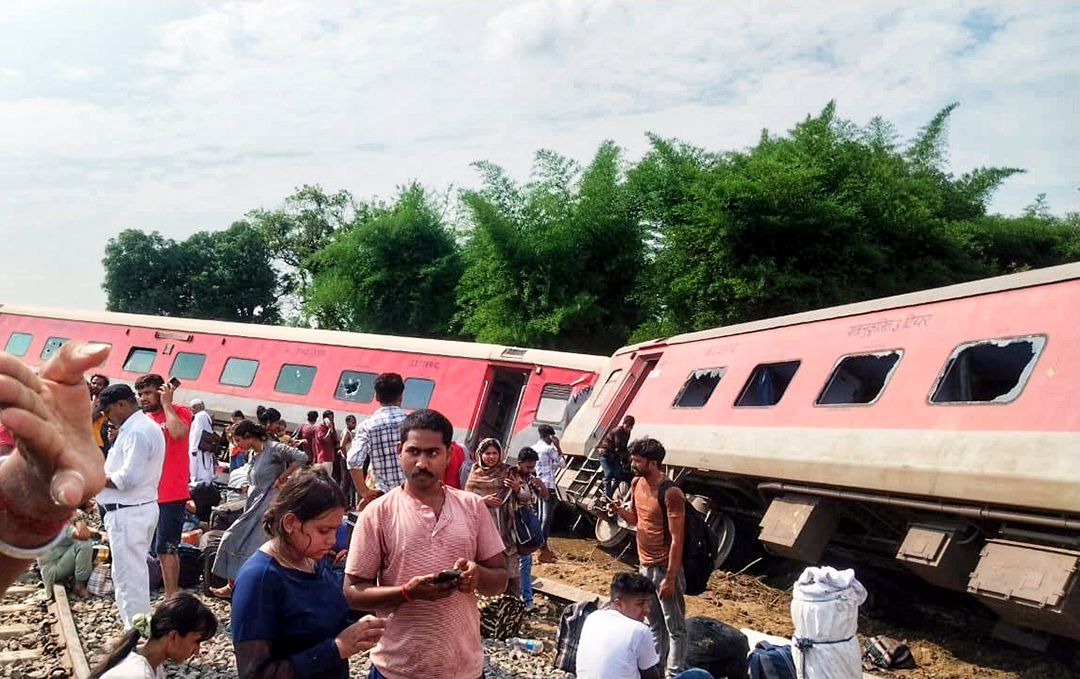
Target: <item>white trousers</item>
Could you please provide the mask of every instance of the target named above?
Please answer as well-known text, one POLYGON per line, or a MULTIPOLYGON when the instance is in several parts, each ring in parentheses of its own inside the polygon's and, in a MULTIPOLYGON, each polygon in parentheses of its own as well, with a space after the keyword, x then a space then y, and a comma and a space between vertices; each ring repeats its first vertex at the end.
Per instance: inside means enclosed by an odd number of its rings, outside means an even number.
POLYGON ((111 570, 117 607, 125 631, 131 629, 133 617, 140 613, 151 613, 147 559, 157 524, 159 509, 155 501, 148 504, 109 511, 105 518, 105 527, 108 532, 112 566, 111 570))

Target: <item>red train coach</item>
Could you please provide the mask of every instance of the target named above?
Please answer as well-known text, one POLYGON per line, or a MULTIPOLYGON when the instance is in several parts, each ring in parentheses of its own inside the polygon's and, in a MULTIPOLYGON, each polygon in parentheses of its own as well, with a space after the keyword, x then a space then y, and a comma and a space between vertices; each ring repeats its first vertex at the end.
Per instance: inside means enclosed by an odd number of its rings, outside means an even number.
POLYGON ((48 309, 0 305, 0 340, 5 350, 36 367, 70 338, 112 344, 111 356, 100 371, 111 379, 130 383, 145 372, 177 377, 182 383, 178 399, 201 398, 219 420, 238 408, 253 419, 258 404, 277 408, 292 427, 304 421, 307 410, 334 410, 339 428, 348 413, 362 421, 380 406, 374 398, 374 379, 380 372, 397 372, 405 378, 404 409, 411 410, 429 407, 443 412, 455 424, 455 439, 466 443, 492 435, 516 448, 536 441, 536 426, 546 422, 561 431, 607 359, 596 356, 464 342, 115 313, 48 309))
MULTIPOLYGON (((579 452, 560 479, 560 497, 590 512, 599 473, 591 452, 600 438, 626 414, 636 417, 634 436, 651 435, 666 444, 669 469, 723 536, 721 558, 736 561, 757 538, 773 553, 815 563, 826 553, 904 566, 933 584, 971 593, 1012 622, 1080 639, 1080 265, 1074 264, 653 341, 623 348, 613 356, 596 389, 563 436, 564 450, 579 452)), ((601 519, 597 536, 615 542, 624 530, 601 519)))

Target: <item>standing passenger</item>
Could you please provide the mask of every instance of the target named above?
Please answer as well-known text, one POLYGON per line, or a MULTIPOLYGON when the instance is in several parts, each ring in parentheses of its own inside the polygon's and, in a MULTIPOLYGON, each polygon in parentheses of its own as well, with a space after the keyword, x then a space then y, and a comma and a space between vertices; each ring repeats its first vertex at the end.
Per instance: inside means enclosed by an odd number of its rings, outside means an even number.
POLYGON ((389 491, 405 482, 405 477, 398 455, 401 422, 405 419, 406 413, 401 407, 404 386, 401 376, 395 373, 383 373, 377 377, 374 384, 375 396, 381 406, 374 414, 357 427, 352 447, 348 455, 348 462, 353 482, 362 501, 370 501, 379 495, 389 491), (375 481, 375 490, 368 489, 365 465, 369 460, 375 481))
POLYGON ((340 469, 341 485, 349 507, 356 507, 355 490, 347 462, 348 453, 353 441, 355 430, 357 426, 357 420, 355 416, 350 414, 345 417, 346 428, 342 435, 339 443, 338 454, 335 460, 340 469))
POLYGON ((604 472, 603 491, 607 497, 614 498, 615 492, 621 479, 624 478, 624 469, 628 463, 628 444, 635 421, 634 417, 627 415, 623 419, 621 424, 610 431, 597 447, 599 452, 600 462, 604 472))
MULTIPOLYGON (((291 474, 309 460, 303 452, 275 441, 268 440, 268 434, 265 428, 247 420, 235 426, 234 434, 239 446, 249 450, 252 458, 247 495, 243 515, 223 534, 213 567, 213 572, 220 577, 231 581, 235 579, 242 565, 268 539, 262 528, 262 517, 273 498, 291 474)), ((224 598, 231 596, 231 585, 209 590, 216 596, 224 598)))
POLYGON ((316 424, 319 415, 318 411, 312 410, 307 413, 307 422, 299 427, 295 433, 294 438, 301 440, 299 447, 308 455, 310 460, 314 460, 317 451, 316 446, 317 428, 316 424))
POLYGON ((502 594, 508 582, 502 542, 482 500, 474 494, 446 487, 440 480, 444 472, 453 431, 451 423, 437 411, 423 409, 410 414, 402 423, 398 450, 407 481, 376 500, 362 512, 353 534, 346 566, 345 592, 352 609, 376 611, 386 622, 385 634, 371 653, 372 666, 367 679, 477 679, 483 675, 483 651, 475 590, 486 595, 502 594), (441 574, 451 568, 459 573, 441 574))
POLYGON ((544 541, 538 559, 540 563, 549 563, 555 561, 556 557, 550 549, 547 542, 550 535, 551 526, 557 501, 556 492, 556 472, 565 464, 562 454, 560 442, 552 426, 544 424, 538 427, 539 440, 531 446, 539 458, 536 467, 537 475, 549 491, 539 501, 539 515, 544 541))
POLYGON ((671 484, 664 495, 667 512, 662 511, 658 497, 661 483, 667 479, 660 466, 666 454, 663 445, 655 439, 642 438, 629 445, 630 466, 636 478, 632 481, 629 506, 611 505, 620 516, 629 523, 637 526, 636 537, 640 572, 657 586, 657 596, 653 598, 648 618, 658 653, 666 663, 668 677, 674 676, 684 669, 688 650, 685 620, 685 578, 681 564, 685 533, 685 497, 680 489, 671 484))
MULTIPOLYGON (((538 462, 538 454, 531 448, 525 448, 518 452, 515 473, 509 477, 507 484, 516 494, 517 505, 535 509, 536 505, 548 499, 551 493, 545 484, 536 476, 535 472, 538 462)), ((518 561, 521 594, 526 610, 532 610, 534 605, 531 570, 532 554, 520 554, 518 561)))
POLYGON ((511 468, 505 461, 502 448, 497 439, 487 438, 480 442, 478 449, 479 453, 479 462, 473 466, 464 488, 466 491, 480 496, 492 518, 503 542, 508 574, 508 592, 516 596, 521 592, 518 563, 518 550, 513 534, 515 499, 509 496, 514 491, 508 487, 507 481, 511 468))
POLYGON ((193 399, 190 403, 190 408, 193 415, 188 438, 189 460, 189 475, 192 482, 197 484, 206 483, 211 483, 215 474, 215 466, 216 462, 215 451, 203 451, 200 446, 204 432, 213 433, 213 424, 210 414, 206 411, 204 402, 200 399, 193 399))
POLYGON ((231 420, 231 424, 226 428, 225 433, 229 448, 228 452, 229 458, 229 471, 232 472, 238 468, 243 467, 246 463, 246 457, 243 450, 236 444, 233 430, 237 424, 245 420, 245 416, 241 410, 236 410, 232 413, 231 420))
POLYGON ((338 485, 320 468, 300 470, 285 484, 262 518, 263 529, 270 539, 246 561, 238 574, 231 609, 233 639, 239 679, 295 677, 345 679, 349 676, 348 658, 373 646, 382 633, 383 621, 370 615, 351 625, 348 619, 349 608, 338 578, 332 573, 325 557, 335 541, 335 533, 344 516, 345 499, 338 485))
POLYGON ((313 463, 325 470, 333 478, 334 465, 337 445, 337 433, 334 423, 334 413, 330 410, 325 410, 322 415, 322 421, 317 425, 315 434, 313 463))
POLYGON ((157 374, 146 374, 136 380, 135 387, 141 407, 148 417, 160 427, 165 439, 165 458, 158 490, 159 517, 153 550, 160 562, 166 599, 178 591, 179 559, 177 552, 180 544, 186 503, 189 498, 189 463, 188 436, 192 413, 185 406, 173 406, 174 387, 157 374))
POLYGON ((100 405, 98 403, 98 396, 103 389, 109 386, 110 380, 105 376, 101 374, 94 374, 90 379, 89 383, 90 395, 92 403, 92 432, 95 442, 104 454, 107 450, 107 419, 101 411, 100 405))
POLYGON ((115 598, 119 615, 125 630, 130 630, 136 614, 147 614, 151 611, 147 557, 158 521, 158 489, 165 457, 165 439, 160 427, 142 413, 133 391, 125 384, 116 384, 106 388, 99 394, 99 403, 108 420, 118 428, 116 439, 105 462, 106 487, 97 495, 97 503, 107 511, 103 521, 109 537, 115 598))

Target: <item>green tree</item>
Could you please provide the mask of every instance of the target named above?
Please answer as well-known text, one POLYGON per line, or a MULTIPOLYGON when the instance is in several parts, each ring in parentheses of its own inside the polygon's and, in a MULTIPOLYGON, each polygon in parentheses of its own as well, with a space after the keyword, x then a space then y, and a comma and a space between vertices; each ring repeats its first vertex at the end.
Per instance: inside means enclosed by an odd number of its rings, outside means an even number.
POLYGON ((429 337, 447 337, 455 307, 455 292, 462 268, 458 245, 437 208, 421 186, 413 184, 400 191, 396 201, 388 207, 368 210, 348 228, 335 231, 330 242, 304 261, 304 266, 315 273, 305 299, 305 310, 324 328, 429 337))
POLYGON ((328 194, 318 185, 305 184, 285 199, 280 207, 273 209, 258 208, 247 212, 244 220, 260 234, 283 273, 283 291, 287 294, 303 297, 305 289, 314 273, 311 268, 317 260, 313 259, 313 255, 330 243, 335 232, 348 229, 375 207, 356 200, 350 192, 343 190, 328 194))
POLYGON ((246 322, 274 323, 279 320, 277 301, 278 280, 268 248, 259 233, 246 223, 237 223, 222 232, 198 232, 183 242, 166 239, 156 232, 149 234, 136 230, 126 230, 107 243, 104 261, 107 309, 111 311, 246 322))
POLYGON ((955 178, 944 169, 945 138, 951 106, 941 111, 907 147, 898 147, 894 129, 879 118, 862 128, 836 117, 832 102, 818 116, 807 118, 782 137, 763 132, 758 143, 749 150, 713 155, 653 138, 653 149, 631 174, 640 197, 659 230, 651 324, 671 330, 685 331, 789 313, 967 280, 996 273, 994 264, 972 252, 972 238, 957 226, 984 218, 988 199, 1003 180, 1020 170, 1009 168, 981 168, 955 178))
POLYGON ((457 320, 463 331, 481 341, 587 352, 608 352, 622 344, 642 318, 639 283, 645 260, 645 229, 625 180, 619 147, 605 141, 587 168, 550 151, 537 152, 532 181, 519 186, 499 167, 486 162, 476 163, 485 187, 461 194, 467 218, 465 269, 458 291, 459 313, 457 320))

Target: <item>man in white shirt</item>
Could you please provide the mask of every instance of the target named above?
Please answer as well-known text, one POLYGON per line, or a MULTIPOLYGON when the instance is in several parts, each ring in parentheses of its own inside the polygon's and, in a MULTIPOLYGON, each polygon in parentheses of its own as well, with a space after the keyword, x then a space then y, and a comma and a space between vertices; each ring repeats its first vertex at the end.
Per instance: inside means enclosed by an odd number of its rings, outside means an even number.
MULTIPOLYGON (((651 628, 644 622, 655 594, 655 585, 643 575, 633 572, 621 572, 614 577, 610 586, 610 607, 592 613, 585 619, 577 646, 576 679, 663 679, 664 671, 654 644, 651 628)), ((669 679, 712 679, 712 675, 705 670, 693 668, 680 673, 669 679)))
POLYGON ((205 403, 200 399, 193 399, 190 403, 190 408, 193 414, 188 436, 188 445, 190 457, 190 466, 189 473, 191 481, 196 484, 212 482, 214 477, 215 459, 213 452, 202 451, 199 446, 204 432, 213 433, 213 425, 211 416, 205 409, 205 403))
POLYGON ((99 394, 99 405, 109 422, 118 428, 116 439, 105 462, 106 486, 95 499, 106 510, 105 527, 109 535, 115 598, 119 614, 125 630, 131 629, 134 615, 151 613, 147 558, 158 520, 157 492, 165 456, 165 440, 159 425, 144 415, 131 388, 123 384, 112 384, 99 394))
POLYGON ((550 533, 551 524, 557 502, 556 487, 556 472, 565 465, 560 443, 552 426, 544 424, 538 427, 539 440, 530 446, 538 455, 538 461, 536 467, 536 474, 549 490, 547 498, 542 498, 539 503, 538 511, 544 543, 540 551, 538 559, 540 563, 550 563, 556 560, 547 543, 550 533))

